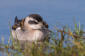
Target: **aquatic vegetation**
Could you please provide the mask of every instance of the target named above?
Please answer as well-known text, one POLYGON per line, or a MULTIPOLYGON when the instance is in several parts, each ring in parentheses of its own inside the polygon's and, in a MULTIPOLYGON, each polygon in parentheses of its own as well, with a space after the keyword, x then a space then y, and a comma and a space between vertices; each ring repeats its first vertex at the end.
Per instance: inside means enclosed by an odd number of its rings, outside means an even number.
POLYGON ((69 27, 65 26, 61 28, 63 29, 58 29, 57 25, 55 28, 55 32, 53 31, 51 31, 50 37, 50 41, 44 41, 43 43, 39 44, 37 42, 35 43, 25 43, 24 45, 24 49, 22 49, 22 47, 19 42, 17 39, 17 43, 15 40, 13 40, 11 32, 11 28, 10 31, 10 37, 8 41, 8 44, 4 44, 4 38, 2 38, 2 42, 0 44, 0 50, 2 54, 2 55, 15 56, 85 56, 85 46, 84 42, 85 44, 84 38, 85 40, 84 33, 85 33, 81 25, 80 26, 80 22, 79 24, 75 24, 74 29, 75 30, 71 30, 69 27))

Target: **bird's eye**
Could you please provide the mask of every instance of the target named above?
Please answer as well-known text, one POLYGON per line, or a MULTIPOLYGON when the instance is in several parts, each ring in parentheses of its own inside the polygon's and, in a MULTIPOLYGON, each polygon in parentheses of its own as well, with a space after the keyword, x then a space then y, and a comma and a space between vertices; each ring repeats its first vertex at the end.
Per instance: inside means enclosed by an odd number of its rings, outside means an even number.
POLYGON ((39 23, 35 21, 31 21, 31 20, 27 22, 30 24, 37 24, 39 23))

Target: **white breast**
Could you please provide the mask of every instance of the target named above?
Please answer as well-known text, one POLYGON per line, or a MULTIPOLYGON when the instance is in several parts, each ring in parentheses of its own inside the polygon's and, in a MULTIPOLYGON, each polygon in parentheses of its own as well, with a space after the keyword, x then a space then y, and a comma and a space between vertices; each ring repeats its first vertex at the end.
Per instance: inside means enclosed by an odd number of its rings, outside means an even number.
POLYGON ((29 41, 34 42, 39 40, 39 41, 44 39, 46 37, 47 33, 48 32, 38 30, 34 30, 29 32, 30 31, 24 31, 24 32, 20 29, 19 29, 15 31, 13 30, 12 29, 12 34, 15 40, 16 39, 25 41, 29 41))
POLYGON ((35 41, 39 40, 43 40, 44 38, 44 33, 42 31, 36 30, 33 35, 33 40, 35 41))

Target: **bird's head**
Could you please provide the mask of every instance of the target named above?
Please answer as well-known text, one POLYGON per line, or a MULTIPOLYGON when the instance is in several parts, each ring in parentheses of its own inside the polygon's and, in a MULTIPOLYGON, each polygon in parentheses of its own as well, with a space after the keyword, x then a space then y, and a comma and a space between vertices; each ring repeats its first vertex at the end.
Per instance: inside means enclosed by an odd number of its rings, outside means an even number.
POLYGON ((44 21, 40 15, 36 14, 30 14, 29 16, 25 18, 24 25, 26 27, 29 29, 35 29, 36 30, 37 29, 48 28, 48 24, 44 21))

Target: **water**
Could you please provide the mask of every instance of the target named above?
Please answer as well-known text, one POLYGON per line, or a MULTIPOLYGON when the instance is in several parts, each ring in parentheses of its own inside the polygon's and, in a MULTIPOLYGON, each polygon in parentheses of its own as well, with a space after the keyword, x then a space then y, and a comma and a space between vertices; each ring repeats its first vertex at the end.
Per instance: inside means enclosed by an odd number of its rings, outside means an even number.
MULTIPOLYGON (((54 28, 52 27, 58 23, 65 25, 66 24, 70 26, 70 27, 73 26, 74 22, 73 24, 73 19, 75 18, 77 22, 81 22, 79 23, 85 25, 85 21, 84 23, 85 19, 85 0, 79 1, 81 0, 35 0, 37 1, 33 0, 0 0, 0 40, 2 36, 3 37, 5 38, 5 43, 7 43, 8 38, 10 34, 9 29, 9 21, 11 21, 11 25, 13 25, 14 19, 15 16, 19 16, 17 17, 21 19, 22 18, 23 18, 32 13, 36 13, 41 15, 45 21, 49 24, 50 28, 54 28)), ((0 51, 0 56, 2 56, 1 53, 0 51)))
POLYGON ((81 24, 85 25, 84 20, 85 22, 85 5, 84 7, 85 3, 84 3, 85 1, 84 0, 80 1, 81 0, 68 0, 70 1, 66 0, 36 0, 38 1, 30 0, 0 0, 0 38, 4 36, 6 43, 8 39, 10 33, 9 32, 9 21, 11 21, 11 25, 13 25, 15 15, 16 17, 17 15, 19 19, 20 17, 20 19, 25 17, 32 13, 36 13, 41 15, 45 21, 49 24, 50 28, 54 28, 52 27, 58 23, 65 25, 66 24, 70 26, 73 26, 74 23, 73 22, 74 16, 76 20, 76 21, 81 23, 81 24))

